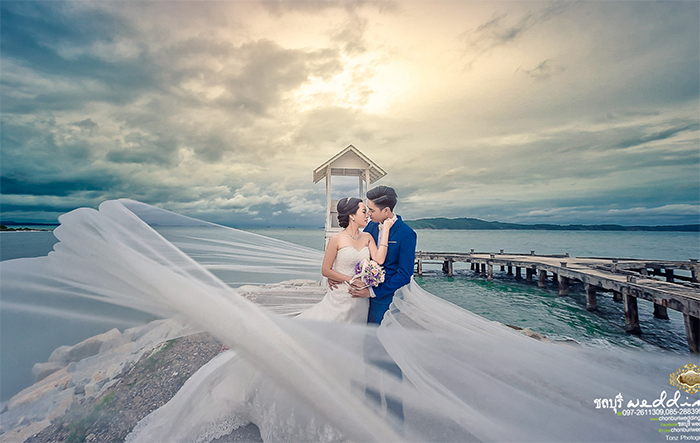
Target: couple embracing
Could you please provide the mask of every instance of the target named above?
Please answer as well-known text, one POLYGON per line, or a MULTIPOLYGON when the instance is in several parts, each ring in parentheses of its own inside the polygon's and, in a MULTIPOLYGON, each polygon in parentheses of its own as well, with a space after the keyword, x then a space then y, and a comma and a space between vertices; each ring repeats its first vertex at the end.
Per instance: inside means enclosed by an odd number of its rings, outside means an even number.
POLYGON ((392 301, 395 291, 409 283, 412 277, 415 259, 416 233, 393 212, 398 199, 395 190, 386 186, 379 186, 367 191, 367 204, 358 198, 344 198, 339 201, 337 207, 339 225, 345 229, 329 238, 322 266, 322 274, 329 280, 329 289, 322 300, 298 316, 302 318, 337 322, 368 323, 380 324, 392 301), (362 282, 353 282, 356 265, 369 257, 383 267, 385 272, 384 282, 375 287, 363 287, 362 282))

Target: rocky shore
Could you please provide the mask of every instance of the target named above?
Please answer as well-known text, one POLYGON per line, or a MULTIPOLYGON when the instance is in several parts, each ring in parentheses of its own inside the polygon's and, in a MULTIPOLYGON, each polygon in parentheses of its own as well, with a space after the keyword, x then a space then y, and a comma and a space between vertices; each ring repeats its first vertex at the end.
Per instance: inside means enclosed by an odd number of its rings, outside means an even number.
MULTIPOLYGON (((141 419, 170 400, 190 376, 225 348, 221 343, 206 332, 201 332, 174 319, 158 320, 121 332, 115 329, 87 339, 75 345, 58 347, 46 362, 36 364, 32 371, 36 383, 14 396, 5 406, 0 416, 0 443, 13 442, 121 442, 141 419)), ((261 286, 248 286, 237 289, 240 294, 283 315, 294 315, 303 306, 318 301, 326 290, 315 280, 291 280, 286 282, 261 286)), ((261 441, 257 427, 251 424, 219 439, 218 443, 233 441, 261 441)))

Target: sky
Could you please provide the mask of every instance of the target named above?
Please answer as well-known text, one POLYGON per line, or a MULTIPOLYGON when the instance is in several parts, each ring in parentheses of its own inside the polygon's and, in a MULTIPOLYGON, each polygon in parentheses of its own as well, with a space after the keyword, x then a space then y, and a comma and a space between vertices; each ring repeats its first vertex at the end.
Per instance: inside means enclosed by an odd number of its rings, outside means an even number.
MULTIPOLYGON (((565 1, 266 1, 5 1, 0 2, 0 207, 2 220, 54 222, 61 213, 116 198, 130 198, 190 216, 231 226, 323 226, 325 218, 325 183, 313 183, 312 171, 351 143, 388 173, 378 184, 395 187, 400 200, 395 210, 406 219, 471 217, 494 221, 524 223, 656 225, 700 223, 700 3, 693 1, 565 1)), ((357 178, 334 181, 333 197, 357 196, 357 178)))

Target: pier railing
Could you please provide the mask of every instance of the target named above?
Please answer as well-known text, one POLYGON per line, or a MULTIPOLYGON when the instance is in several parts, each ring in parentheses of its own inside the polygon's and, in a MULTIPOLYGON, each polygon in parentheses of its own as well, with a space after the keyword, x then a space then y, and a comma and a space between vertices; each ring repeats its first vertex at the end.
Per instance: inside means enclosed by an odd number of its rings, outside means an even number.
POLYGON ((654 316, 658 318, 668 318, 667 308, 683 313, 688 346, 691 353, 700 354, 700 265, 696 259, 685 261, 647 260, 620 258, 584 257, 571 257, 567 254, 561 255, 535 255, 534 250, 527 254, 479 252, 472 250, 468 253, 416 251, 416 274, 423 275, 423 263, 441 262, 443 272, 449 276, 454 276, 454 262, 470 263, 473 271, 490 280, 494 278, 494 267, 498 266, 510 276, 533 283, 536 275, 538 287, 546 287, 548 279, 558 284, 559 295, 567 296, 570 285, 576 282, 583 284, 587 300, 587 310, 597 311, 597 295, 601 292, 611 292, 614 299, 623 301, 627 333, 641 334, 637 303, 638 298, 654 302, 654 316))

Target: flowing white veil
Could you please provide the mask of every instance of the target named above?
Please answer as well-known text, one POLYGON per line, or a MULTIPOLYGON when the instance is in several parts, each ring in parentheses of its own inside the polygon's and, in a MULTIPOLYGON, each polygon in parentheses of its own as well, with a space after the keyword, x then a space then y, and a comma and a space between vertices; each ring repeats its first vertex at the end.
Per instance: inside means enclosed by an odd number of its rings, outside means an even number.
POLYGON ((2 293, 18 304, 25 297, 42 297, 49 302, 63 296, 105 301, 165 316, 179 313, 212 333, 233 349, 216 357, 192 377, 169 403, 143 420, 128 440, 133 441, 208 441, 252 420, 265 441, 661 441, 658 426, 647 417, 621 416, 611 409, 596 409, 595 398, 657 399, 664 390, 671 392, 668 375, 687 363, 688 358, 672 354, 588 349, 536 341, 495 322, 488 321, 422 290, 415 282, 399 290, 381 327, 306 321, 285 316, 313 303, 317 296, 300 292, 264 299, 264 307, 240 296, 234 287, 250 283, 267 283, 298 278, 319 278, 321 252, 272 239, 191 219, 129 200, 103 202, 98 211, 83 208, 62 216, 55 234, 60 241, 48 257, 1 262, 2 293))

